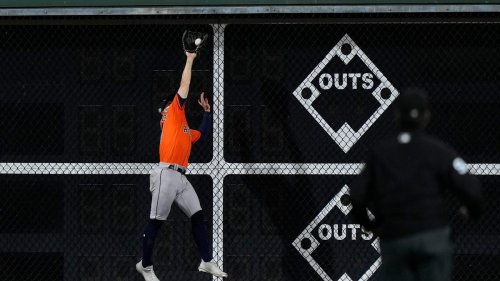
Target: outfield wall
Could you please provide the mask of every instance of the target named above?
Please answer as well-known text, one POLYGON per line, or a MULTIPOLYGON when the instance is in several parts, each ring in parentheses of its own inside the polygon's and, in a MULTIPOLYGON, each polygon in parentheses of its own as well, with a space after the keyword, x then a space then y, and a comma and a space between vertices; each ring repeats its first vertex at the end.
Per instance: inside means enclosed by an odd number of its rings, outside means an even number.
MULTIPOLYGON (((499 42, 500 26, 494 4, 488 12, 425 12, 427 8, 444 6, 416 6, 421 12, 369 11, 370 6, 361 6, 357 12, 333 13, 318 12, 248 13, 241 15, 213 13, 156 13, 169 8, 110 8, 97 16, 94 9, 48 9, 44 17, 37 14, 45 9, 15 9, 2 9, 0 21, 0 186, 3 190, 0 200, 0 248, 1 280, 140 280, 133 266, 140 257, 142 231, 147 219, 150 201, 148 173, 158 160, 159 118, 155 108, 161 98, 177 89, 184 60, 180 39, 185 29, 207 31, 210 38, 195 64, 187 116, 189 124, 196 129, 203 116, 196 100, 202 90, 208 95, 214 111, 213 133, 207 142, 194 145, 188 177, 198 193, 212 237, 217 262, 237 280, 376 280, 380 259, 377 236, 361 231, 350 216, 349 186, 362 168, 367 148, 396 132, 393 116, 393 103, 404 88, 413 84, 426 88, 430 95, 432 118, 429 131, 454 146, 483 184, 485 214, 478 222, 466 223, 457 217, 458 202, 449 198, 456 250, 453 280, 499 280, 500 225, 499 220, 500 147, 499 42)), ((190 231, 190 221, 175 207, 159 239, 155 259, 159 279, 198 280, 212 278, 197 272, 198 260, 190 231)))

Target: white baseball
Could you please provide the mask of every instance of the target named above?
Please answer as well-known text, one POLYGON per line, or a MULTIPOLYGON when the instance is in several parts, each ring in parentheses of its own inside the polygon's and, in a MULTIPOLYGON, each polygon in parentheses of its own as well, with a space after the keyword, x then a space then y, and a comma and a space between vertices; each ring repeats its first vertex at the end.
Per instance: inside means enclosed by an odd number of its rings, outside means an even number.
POLYGON ((202 41, 201 38, 197 38, 195 41, 195 45, 197 46, 201 44, 202 41))

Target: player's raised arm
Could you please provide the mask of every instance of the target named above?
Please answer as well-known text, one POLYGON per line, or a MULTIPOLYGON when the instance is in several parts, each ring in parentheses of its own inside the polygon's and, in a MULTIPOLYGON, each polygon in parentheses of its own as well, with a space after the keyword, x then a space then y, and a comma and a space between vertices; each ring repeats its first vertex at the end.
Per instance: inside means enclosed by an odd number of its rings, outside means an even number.
POLYGON ((182 75, 179 89, 178 90, 178 94, 179 94, 181 98, 186 99, 188 96, 191 79, 192 73, 192 66, 197 54, 195 53, 186 52, 186 62, 182 75))

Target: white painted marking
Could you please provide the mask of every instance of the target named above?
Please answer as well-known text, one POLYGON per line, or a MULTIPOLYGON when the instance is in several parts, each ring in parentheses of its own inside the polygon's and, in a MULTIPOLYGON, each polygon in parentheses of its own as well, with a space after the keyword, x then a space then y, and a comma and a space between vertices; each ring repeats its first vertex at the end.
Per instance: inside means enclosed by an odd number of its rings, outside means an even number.
MULTIPOLYGON (((228 163, 214 156, 214 161, 207 163, 193 163, 189 164, 187 174, 196 175, 209 175, 213 176, 220 175, 226 176, 231 174, 250 175, 356 175, 360 173, 364 163, 228 163)), ((5 163, 0 163, 0 174, 33 174, 46 175, 50 174, 67 175, 110 175, 117 174, 130 175, 149 174, 150 170, 158 164, 156 163, 5 163)), ((490 163, 472 163, 466 165, 472 174, 483 176, 496 176, 500 175, 500 164, 490 163)))
MULTIPOLYGON (((312 256, 312 253, 319 247, 320 243, 311 233, 324 218, 336 207, 345 215, 347 216, 352 209, 352 205, 350 204, 346 206, 341 203, 341 199, 345 194, 349 194, 349 187, 345 184, 341 189, 319 213, 303 231, 299 235, 292 243, 292 244, 316 272, 324 281, 331 281, 333 280, 315 260, 312 256), (307 239, 311 242, 311 247, 307 248, 302 248, 302 242, 307 239)), ((380 265, 381 261, 380 256, 368 269, 359 280, 368 280, 373 275, 380 265)), ((380 252, 379 239, 375 238, 371 245, 379 254, 380 252)), ((351 277, 345 272, 337 281, 353 281, 351 277)), ((335 233, 339 231, 334 231, 335 233)))
MULTIPOLYGON (((309 74, 306 78, 296 89, 293 94, 297 99, 322 128, 346 154, 352 147, 387 109, 393 102, 399 94, 398 92, 382 73, 367 56, 346 33, 343 38, 332 48, 324 58, 309 74), (321 73, 326 66, 336 56, 346 65, 357 55, 366 66, 378 79, 381 84, 370 94, 381 104, 361 127, 358 131, 353 130, 349 124, 345 123, 336 132, 311 104, 322 94, 313 84, 313 81, 318 78, 322 81, 327 74, 321 73), (351 52, 347 55, 342 53, 342 46, 345 44, 351 46, 351 52), (304 89, 309 89, 312 93, 311 97, 307 98, 303 97, 302 93, 304 89), (387 97, 382 97, 381 93, 383 89, 387 89, 391 94, 387 97)), ((324 89, 331 87, 330 80, 325 86, 323 82, 318 83, 324 89)), ((355 77, 361 77, 361 74, 355 77)), ((345 86, 343 83, 341 88, 345 86)), ((357 88, 357 85, 352 87, 357 88)))

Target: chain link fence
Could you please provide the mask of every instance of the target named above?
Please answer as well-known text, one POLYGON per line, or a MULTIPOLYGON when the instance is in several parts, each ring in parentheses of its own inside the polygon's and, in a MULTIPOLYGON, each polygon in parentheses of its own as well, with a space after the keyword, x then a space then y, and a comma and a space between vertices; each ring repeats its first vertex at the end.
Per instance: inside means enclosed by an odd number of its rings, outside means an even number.
MULTIPOLYGON (((158 162, 159 118, 156 107, 161 98, 177 89, 185 59, 180 38, 186 28, 209 33, 209 41, 195 63, 187 113, 189 125, 195 129, 201 122, 202 112, 196 101, 203 90, 213 105, 214 121, 210 140, 193 146, 188 177, 198 193, 212 240, 215 259, 234 280, 377 280, 377 269, 381 262, 377 237, 360 229, 350 215, 349 185, 356 179, 369 146, 396 133, 392 104, 406 86, 417 85, 428 89, 433 117, 428 130, 456 148, 482 182, 485 199, 485 214, 475 222, 464 222, 457 216, 458 202, 448 199, 456 246, 453 280, 498 280, 500 226, 499 221, 500 130, 499 23, 479 16, 456 19, 417 18, 411 15, 320 16, 312 14, 305 17, 286 15, 203 17, 4 18, 0 22, 0 189, 0 280, 142 280, 133 265, 141 258, 142 232, 148 218, 150 200, 148 171, 158 162)), ((161 280, 210 280, 211 276, 197 272, 199 258, 189 230, 191 222, 175 206, 156 243, 155 270, 161 280)))

